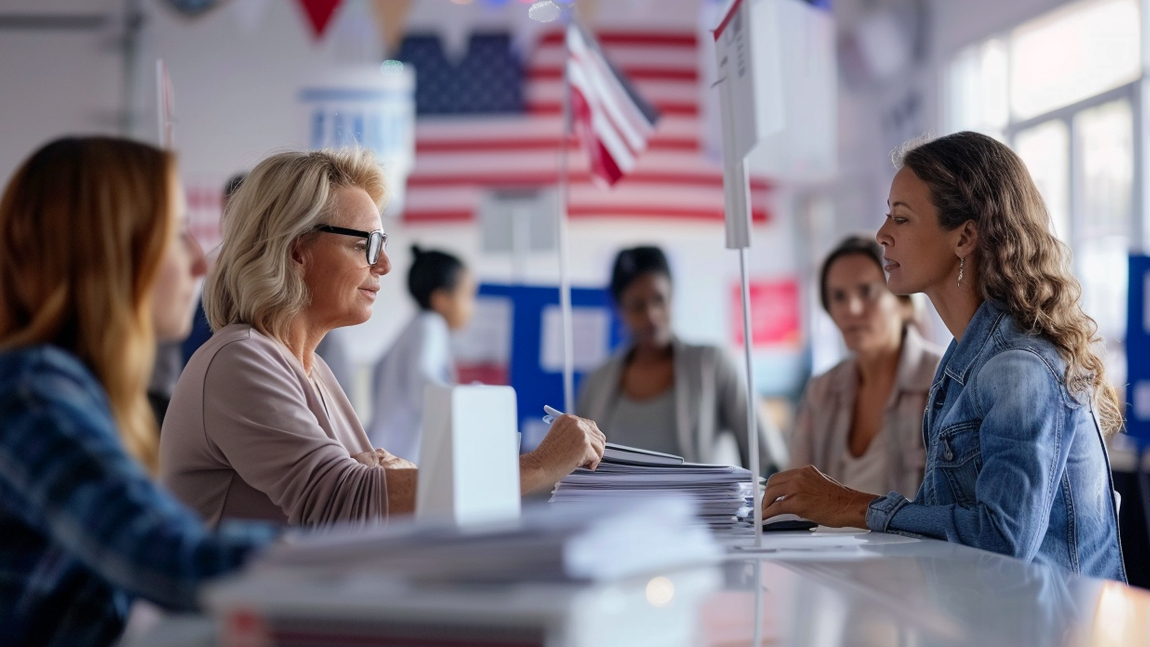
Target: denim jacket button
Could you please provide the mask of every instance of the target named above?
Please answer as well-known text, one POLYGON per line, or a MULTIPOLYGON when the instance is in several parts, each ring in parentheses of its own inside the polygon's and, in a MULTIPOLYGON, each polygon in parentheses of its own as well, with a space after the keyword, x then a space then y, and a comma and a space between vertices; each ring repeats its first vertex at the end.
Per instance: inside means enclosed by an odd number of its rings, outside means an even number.
POLYGON ((953 460, 954 456, 953 452, 949 444, 949 442, 944 440, 944 453, 945 459, 949 461, 953 460))

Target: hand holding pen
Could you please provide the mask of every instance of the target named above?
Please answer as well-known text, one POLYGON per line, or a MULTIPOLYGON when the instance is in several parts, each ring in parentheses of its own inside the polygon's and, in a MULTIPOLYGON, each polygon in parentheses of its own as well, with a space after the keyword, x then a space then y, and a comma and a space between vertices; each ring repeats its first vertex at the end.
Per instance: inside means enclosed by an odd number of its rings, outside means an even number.
POLYGON ((567 469, 557 481, 577 467, 586 467, 593 470, 597 467, 602 458, 606 442, 605 436, 598 428, 594 421, 563 413, 549 406, 544 406, 546 414, 543 420, 552 426, 535 453, 547 459, 548 463, 561 465, 567 469))

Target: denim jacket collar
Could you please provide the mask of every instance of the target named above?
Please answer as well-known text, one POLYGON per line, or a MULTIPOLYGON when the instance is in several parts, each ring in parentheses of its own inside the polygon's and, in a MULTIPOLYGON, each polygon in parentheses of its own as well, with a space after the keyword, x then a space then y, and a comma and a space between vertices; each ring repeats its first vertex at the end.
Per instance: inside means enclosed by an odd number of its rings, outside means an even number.
POLYGON ((961 341, 951 346, 943 360, 945 373, 960 384, 965 384, 968 373, 1002 319, 1009 314, 1002 306, 992 301, 984 301, 975 313, 965 330, 961 341))

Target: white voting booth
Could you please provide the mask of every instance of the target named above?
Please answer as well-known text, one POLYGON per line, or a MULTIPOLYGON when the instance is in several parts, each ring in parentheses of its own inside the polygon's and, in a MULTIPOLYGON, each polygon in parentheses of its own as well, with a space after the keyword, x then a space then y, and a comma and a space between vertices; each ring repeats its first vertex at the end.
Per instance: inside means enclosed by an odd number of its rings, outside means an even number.
POLYGON ((458 524, 480 523, 518 517, 521 511, 516 396, 512 387, 479 385, 451 386, 428 385, 426 389, 420 465, 416 503, 416 518, 451 518, 458 524))

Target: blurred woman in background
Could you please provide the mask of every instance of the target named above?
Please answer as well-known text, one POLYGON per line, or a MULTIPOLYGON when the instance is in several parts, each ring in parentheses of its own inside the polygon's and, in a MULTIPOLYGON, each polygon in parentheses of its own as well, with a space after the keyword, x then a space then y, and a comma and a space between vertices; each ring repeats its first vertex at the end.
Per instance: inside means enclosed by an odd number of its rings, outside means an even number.
POLYGON ((910 498, 917 493, 926 463, 922 439, 922 418, 930 385, 941 357, 941 350, 921 337, 914 326, 915 308, 910 296, 896 296, 887 288, 880 246, 874 240, 855 236, 844 239, 826 258, 820 272, 820 301, 842 334, 849 357, 825 373, 811 379, 801 402, 790 444, 791 463, 796 466, 811 464, 847 487, 863 491, 898 492, 910 498))
MULTIPOLYGON (((621 250, 615 259, 610 289, 617 308, 630 334, 629 343, 604 365, 583 379, 577 414, 602 422, 612 442, 679 455, 693 462, 714 462, 719 434, 733 432, 742 465, 749 466, 746 402, 747 390, 740 368, 717 346, 688 344, 678 339, 671 330, 672 280, 667 258, 659 247, 645 246, 621 250)), ((756 413, 762 471, 787 464, 786 451, 778 432, 756 413)))
POLYGON ((377 364, 373 372, 374 397, 372 423, 367 433, 373 444, 412 462, 419 460, 423 414, 424 389, 428 384, 449 385, 458 381, 451 351, 450 333, 464 327, 470 321, 474 308, 477 283, 463 263, 454 255, 439 250, 424 250, 412 245, 413 260, 407 276, 408 289, 420 310, 406 326, 377 364))

